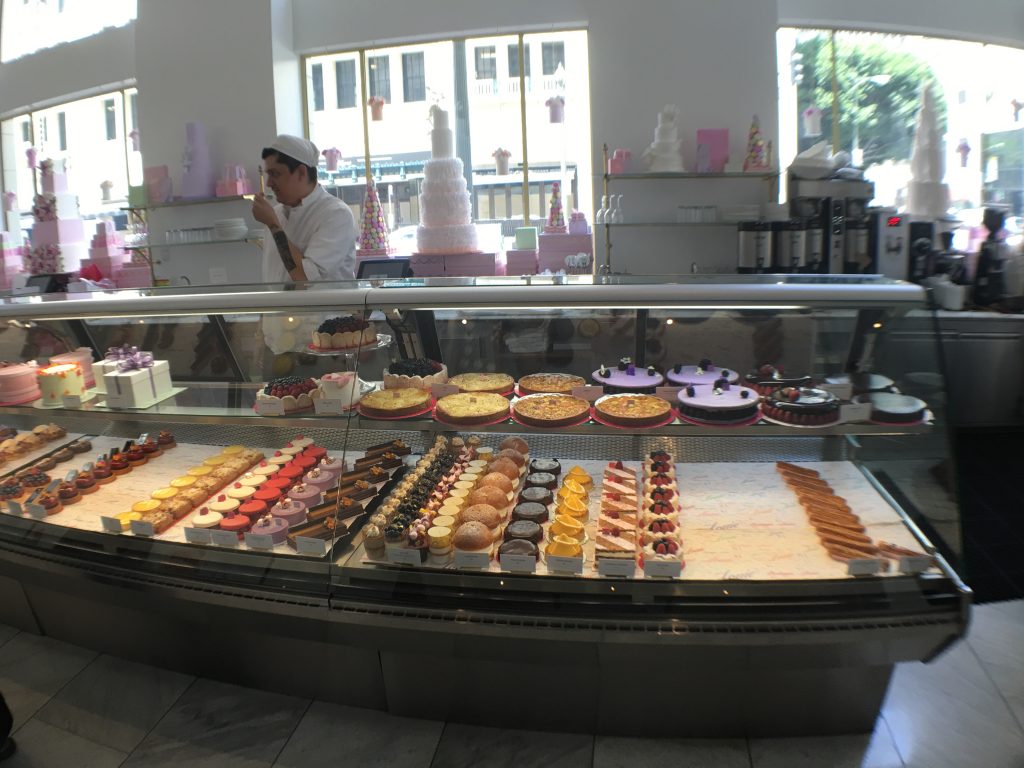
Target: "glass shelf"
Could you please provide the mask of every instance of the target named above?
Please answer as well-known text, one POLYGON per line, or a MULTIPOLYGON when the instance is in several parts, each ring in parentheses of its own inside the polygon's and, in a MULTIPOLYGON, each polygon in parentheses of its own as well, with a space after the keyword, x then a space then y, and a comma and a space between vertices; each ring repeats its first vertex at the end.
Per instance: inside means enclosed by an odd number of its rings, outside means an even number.
POLYGON ((617 228, 620 227, 692 227, 715 228, 733 228, 737 226, 737 222, 678 222, 665 221, 661 222, 635 222, 605 223, 604 226, 617 228))
POLYGON ((235 243, 258 243, 262 242, 262 238, 246 238, 202 240, 204 241, 174 243, 168 242, 151 242, 143 244, 129 245, 124 246, 126 250, 145 250, 153 248, 164 247, 172 248, 179 247, 189 247, 235 243))
POLYGON ((732 172, 710 173, 682 172, 661 172, 639 173, 605 174, 605 180, 628 180, 632 179, 641 180, 676 179, 737 179, 768 180, 778 178, 779 171, 766 171, 764 172, 732 172))
POLYGON ((131 211, 144 210, 148 210, 160 208, 186 206, 239 201, 246 200, 249 196, 236 195, 232 196, 182 199, 165 202, 161 202, 151 203, 144 206, 128 206, 120 208, 120 210, 131 211))

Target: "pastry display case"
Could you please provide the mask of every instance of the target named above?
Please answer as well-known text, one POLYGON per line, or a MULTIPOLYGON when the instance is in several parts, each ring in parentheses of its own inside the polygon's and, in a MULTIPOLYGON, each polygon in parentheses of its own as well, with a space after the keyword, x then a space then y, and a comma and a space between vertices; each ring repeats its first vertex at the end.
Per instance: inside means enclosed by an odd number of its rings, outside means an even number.
MULTIPOLYGON (((873 722, 895 661, 932 658, 966 632, 971 594, 956 572, 961 547, 941 353, 936 336, 919 331, 932 315, 920 287, 872 277, 717 276, 674 278, 409 279, 300 287, 259 286, 9 298, 0 307, 0 399, 5 429, 0 470, 0 585, 9 621, 76 638, 63 596, 123 622, 125 591, 141 601, 130 613, 144 627, 208 611, 233 628, 258 625, 276 639, 344 647, 345 700, 408 714, 437 715, 491 722, 514 712, 517 724, 646 733, 663 730, 650 715, 672 699, 664 685, 651 692, 641 676, 615 673, 649 653, 665 681, 715 693, 681 708, 692 732, 849 731, 873 722), (544 705, 510 690, 496 697, 480 676, 527 672, 563 673, 570 690, 544 705), (439 677, 422 695, 423 653, 439 677), (920 344, 905 356, 908 324, 920 344)), ((92 643, 111 648, 103 632, 92 643)))

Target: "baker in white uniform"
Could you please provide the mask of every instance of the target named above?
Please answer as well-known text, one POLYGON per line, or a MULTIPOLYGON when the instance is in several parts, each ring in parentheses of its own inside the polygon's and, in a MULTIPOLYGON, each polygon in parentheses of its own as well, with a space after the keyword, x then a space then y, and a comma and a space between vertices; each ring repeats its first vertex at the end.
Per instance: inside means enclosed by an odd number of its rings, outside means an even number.
POLYGON ((310 140, 290 135, 280 135, 262 153, 267 182, 277 199, 275 204, 261 194, 256 194, 252 208, 253 217, 268 228, 269 232, 264 241, 262 280, 269 283, 352 280, 355 276, 355 249, 358 235, 354 217, 347 204, 327 192, 317 181, 318 150, 310 140))

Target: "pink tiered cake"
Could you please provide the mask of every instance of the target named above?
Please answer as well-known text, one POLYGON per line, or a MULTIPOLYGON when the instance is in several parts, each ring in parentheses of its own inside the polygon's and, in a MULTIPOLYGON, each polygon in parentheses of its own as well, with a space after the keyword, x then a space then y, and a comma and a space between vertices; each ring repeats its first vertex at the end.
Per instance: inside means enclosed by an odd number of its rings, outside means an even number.
POLYGON ((83 263, 83 267, 88 263, 95 265, 104 277, 113 279, 128 258, 127 253, 112 221, 98 221, 96 227, 96 233, 92 238, 89 250, 89 259, 83 263))
POLYGON ((26 265, 30 274, 43 274, 59 272, 77 272, 83 259, 88 254, 85 240, 84 221, 80 218, 77 196, 68 192, 67 176, 62 163, 59 169, 52 160, 45 160, 40 167, 40 178, 42 193, 35 196, 32 211, 34 222, 31 237, 32 245, 26 265))
POLYGON ((0 288, 7 289, 11 287, 11 280, 16 275, 23 272, 24 250, 22 246, 17 244, 12 233, 0 231, 0 288))

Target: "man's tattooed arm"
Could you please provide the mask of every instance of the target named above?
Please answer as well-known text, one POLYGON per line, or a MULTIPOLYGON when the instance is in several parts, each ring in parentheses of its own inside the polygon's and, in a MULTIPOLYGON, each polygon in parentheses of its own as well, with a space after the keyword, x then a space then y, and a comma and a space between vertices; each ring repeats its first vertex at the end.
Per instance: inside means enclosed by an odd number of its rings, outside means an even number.
POLYGON ((273 232, 273 237, 281 259, 286 271, 290 273, 297 267, 293 256, 291 252, 291 247, 287 236, 284 231, 279 229, 273 232))

